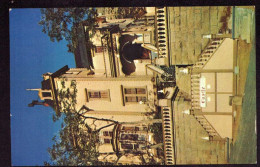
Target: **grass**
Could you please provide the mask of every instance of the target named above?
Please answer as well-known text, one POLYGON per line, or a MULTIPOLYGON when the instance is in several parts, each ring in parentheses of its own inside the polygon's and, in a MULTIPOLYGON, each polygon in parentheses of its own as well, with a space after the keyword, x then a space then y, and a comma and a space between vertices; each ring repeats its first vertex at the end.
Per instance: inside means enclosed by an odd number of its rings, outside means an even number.
MULTIPOLYGON (((257 150, 257 146, 255 129, 256 111, 256 64, 255 60, 256 56, 255 49, 255 40, 253 40, 252 45, 252 47, 250 55, 250 60, 248 68, 248 73, 245 88, 245 94, 243 98, 242 111, 239 125, 238 129, 238 133, 236 141, 231 146, 231 153, 229 163, 232 164, 255 164, 257 160, 256 152, 257 150)), ((254 30, 253 33, 255 32, 254 30)))

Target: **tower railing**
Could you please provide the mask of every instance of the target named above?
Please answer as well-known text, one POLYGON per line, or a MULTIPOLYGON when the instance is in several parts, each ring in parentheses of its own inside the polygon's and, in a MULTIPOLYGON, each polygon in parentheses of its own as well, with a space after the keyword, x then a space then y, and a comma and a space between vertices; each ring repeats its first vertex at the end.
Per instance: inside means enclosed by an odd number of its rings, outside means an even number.
POLYGON ((166 58, 165 65, 169 67, 168 42, 168 37, 167 14, 166 10, 168 9, 165 7, 156 7, 155 20, 156 18, 156 37, 157 41, 158 57, 161 58, 166 58))

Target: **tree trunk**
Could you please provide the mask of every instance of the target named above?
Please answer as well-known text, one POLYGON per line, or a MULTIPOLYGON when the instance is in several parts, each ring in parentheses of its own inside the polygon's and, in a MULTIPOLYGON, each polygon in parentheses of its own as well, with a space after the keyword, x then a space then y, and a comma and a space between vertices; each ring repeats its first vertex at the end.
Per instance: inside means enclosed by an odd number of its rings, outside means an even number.
POLYGON ((98 132, 103 129, 111 126, 116 124, 117 123, 114 123, 107 125, 100 128, 94 131, 97 132, 98 132))
POLYGON ((163 143, 160 143, 150 146, 151 149, 158 148, 163 146, 163 143))

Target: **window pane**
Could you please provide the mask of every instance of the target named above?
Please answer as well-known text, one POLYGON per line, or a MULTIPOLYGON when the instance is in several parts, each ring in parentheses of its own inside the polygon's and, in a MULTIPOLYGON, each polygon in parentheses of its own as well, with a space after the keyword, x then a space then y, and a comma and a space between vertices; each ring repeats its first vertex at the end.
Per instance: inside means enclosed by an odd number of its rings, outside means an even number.
POLYGON ((138 134, 130 134, 130 136, 129 140, 136 140, 134 141, 138 140, 138 134))
POLYGON ((127 140, 128 139, 128 135, 126 134, 121 134, 121 140, 127 140))
POLYGON ((126 131, 130 131, 134 130, 134 127, 124 127, 125 132, 126 131))
POLYGON ((138 134, 121 134, 121 140, 134 140, 134 141, 138 140, 138 134))
POLYGON ((134 149, 138 149, 139 148, 139 144, 134 144, 134 149))
POLYGON ((135 127, 135 131, 139 131, 141 129, 139 127, 135 127))
POLYGON ((137 97, 135 96, 133 97, 126 97, 126 102, 137 102, 137 97))
POLYGON ((146 97, 136 97, 138 98, 138 102, 142 101, 145 102, 146 102, 146 97))
POLYGON ((101 98, 108 98, 108 91, 100 91, 101 98))
POLYGON ((45 97, 51 97, 51 93, 49 92, 42 92, 42 96, 45 97))
POLYGON ((143 130, 146 131, 148 130, 148 127, 143 127, 143 130))
POLYGON ((136 89, 134 88, 125 88, 125 94, 136 94, 136 89))
POLYGON ((133 149, 133 145, 131 144, 121 144, 122 149, 133 149))
POLYGON ((104 131, 103 134, 103 136, 109 136, 109 132, 108 131, 104 131))
POLYGON ((104 143, 111 143, 111 140, 109 139, 104 139, 104 143))
POLYGON ((139 135, 138 140, 143 141, 145 141, 145 135, 139 135))
POLYGON ((146 89, 142 88, 137 88, 136 91, 137 89, 137 94, 146 94, 146 89))
POLYGON ((100 53, 103 52, 103 47, 101 46, 96 46, 96 53, 100 53))
POLYGON ((89 97, 92 98, 100 98, 100 92, 96 91, 97 92, 89 92, 89 97))

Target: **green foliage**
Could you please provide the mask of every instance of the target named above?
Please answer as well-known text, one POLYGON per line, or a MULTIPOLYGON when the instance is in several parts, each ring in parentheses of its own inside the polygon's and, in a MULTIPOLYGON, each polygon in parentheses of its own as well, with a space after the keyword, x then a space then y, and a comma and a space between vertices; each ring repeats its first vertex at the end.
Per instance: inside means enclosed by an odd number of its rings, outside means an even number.
POLYGON ((154 139, 156 142, 157 143, 163 143, 163 135, 162 131, 163 133, 162 124, 160 123, 155 123, 151 125, 150 128, 150 130, 153 134, 154 132, 154 139))
MULTIPOLYGON (((115 14, 116 14, 115 17, 115 18, 119 19, 126 18, 134 18, 139 12, 144 10, 144 7, 120 7, 115 14)), ((111 12, 113 8, 112 6, 111 8, 109 8, 111 12)))
POLYGON ((65 81, 64 78, 61 82, 61 84, 62 88, 57 91, 58 97, 58 105, 60 110, 55 112, 57 113, 54 115, 53 116, 53 120, 54 122, 58 120, 62 115, 63 114, 65 116, 70 114, 70 112, 76 112, 75 106, 77 102, 76 98, 77 90, 76 85, 76 81, 71 81, 71 83, 69 87, 66 87, 65 85, 65 81))
POLYGON ((77 28, 78 28, 80 24, 85 23, 83 24, 88 25, 89 29, 94 29, 95 25, 95 19, 97 15, 96 10, 93 8, 42 8, 41 11, 42 16, 40 21, 39 23, 42 27, 42 32, 46 34, 50 37, 51 42, 57 41, 58 42, 64 39, 64 40, 68 41, 67 47, 68 46, 70 52, 74 52, 74 47, 72 44, 73 40, 75 40, 77 33, 77 28))
MULTIPOLYGON (((160 123, 155 123, 151 125, 150 124, 149 128, 152 133, 154 133, 154 139, 156 142, 157 143, 163 143, 163 133, 162 124, 160 123)), ((154 117, 154 119, 161 119, 161 110, 158 110, 160 111, 156 113, 154 117)))
MULTIPOLYGON (((98 144, 98 134, 96 133, 87 133, 86 131, 79 127, 78 119, 79 119, 76 115, 72 114, 69 119, 70 119, 70 124, 67 124, 60 132, 58 137, 54 137, 53 140, 55 142, 52 147, 48 149, 49 154, 50 154, 53 165, 62 166, 73 166, 90 165, 94 165, 99 162, 97 162, 98 155, 98 151, 96 145, 97 142, 98 144)), ((46 164, 48 164, 47 161, 46 164)))
POLYGON ((92 131, 77 112, 75 108, 76 102, 77 92, 76 81, 71 81, 71 83, 67 88, 64 80, 61 81, 62 88, 58 90, 58 95, 59 103, 61 110, 54 115, 53 120, 56 121, 62 117, 63 121, 61 127, 61 129, 58 136, 54 136, 52 139, 54 143, 51 148, 48 148, 48 151, 51 157, 51 162, 44 162, 44 166, 53 166, 51 165, 60 166, 74 166, 99 165, 102 163, 98 161, 99 154, 97 148, 97 144, 99 143, 98 138, 98 132, 92 131))

